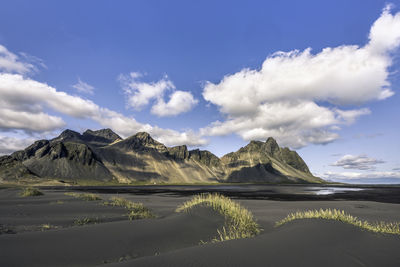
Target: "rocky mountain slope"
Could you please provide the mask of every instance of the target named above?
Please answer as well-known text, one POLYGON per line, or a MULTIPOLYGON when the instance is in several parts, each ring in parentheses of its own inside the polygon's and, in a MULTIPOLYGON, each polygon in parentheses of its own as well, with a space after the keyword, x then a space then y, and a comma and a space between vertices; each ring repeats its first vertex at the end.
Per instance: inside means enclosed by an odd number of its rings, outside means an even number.
POLYGON ((82 134, 67 129, 57 137, 51 140, 40 140, 23 150, 15 152, 8 156, 0 157, 0 182, 39 181, 44 179, 59 180, 70 183, 93 182, 107 182, 130 183, 138 182, 153 183, 163 182, 168 183, 241 182, 270 182, 274 183, 289 182, 322 182, 322 180, 312 175, 306 164, 297 153, 286 148, 280 148, 273 138, 268 138, 267 142, 252 141, 246 146, 239 149, 220 158, 208 151, 196 149, 188 150, 186 146, 167 147, 161 143, 153 139, 148 133, 140 132, 124 140, 110 129, 104 129, 96 131, 88 130, 82 134))

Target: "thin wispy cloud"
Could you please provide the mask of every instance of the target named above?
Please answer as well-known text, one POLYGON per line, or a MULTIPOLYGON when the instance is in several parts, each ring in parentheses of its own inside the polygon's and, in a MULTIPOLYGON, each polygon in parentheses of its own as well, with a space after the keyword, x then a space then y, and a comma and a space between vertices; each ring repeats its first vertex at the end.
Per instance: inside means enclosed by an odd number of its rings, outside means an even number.
POLYGON ((78 77, 78 82, 71 87, 75 88, 78 92, 89 94, 93 94, 95 88, 91 85, 83 81, 78 77))
POLYGON ((377 164, 381 164, 386 162, 385 161, 372 158, 371 158, 364 154, 360 155, 345 155, 331 165, 331 166, 340 167, 347 169, 369 170, 373 170, 375 169, 377 164))
POLYGON ((31 63, 27 61, 21 61, 18 55, 15 54, 9 51, 8 50, 5 46, 1 45, 0 46, 0 72, 12 73, 27 74, 32 72, 36 70, 37 69, 34 64, 31 63))
POLYGON ((346 180, 355 180, 376 179, 400 179, 400 172, 393 171, 393 172, 388 171, 384 171, 382 172, 327 172, 321 175, 321 177, 327 180, 339 180, 337 179, 346 180))

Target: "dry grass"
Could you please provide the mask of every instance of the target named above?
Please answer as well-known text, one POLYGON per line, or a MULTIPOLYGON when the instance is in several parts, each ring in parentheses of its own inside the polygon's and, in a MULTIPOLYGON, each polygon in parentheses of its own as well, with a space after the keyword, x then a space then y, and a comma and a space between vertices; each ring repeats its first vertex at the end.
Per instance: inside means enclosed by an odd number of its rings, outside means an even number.
POLYGON ((287 217, 275 223, 277 227, 294 220, 303 219, 319 219, 334 220, 350 224, 369 231, 377 233, 394 234, 400 235, 400 223, 392 223, 382 222, 371 223, 367 221, 363 221, 354 216, 346 213, 342 210, 330 209, 319 209, 321 210, 316 210, 300 211, 289 214, 287 217))
POLYGON ((64 195, 70 196, 81 199, 87 201, 92 201, 101 200, 100 196, 96 194, 90 193, 82 193, 70 192, 66 192, 68 193, 64 193, 64 195))
POLYGON ((55 229, 59 227, 49 224, 42 224, 41 226, 41 230, 43 231, 53 229, 55 229))
POLYGON ((36 188, 28 187, 26 188, 25 188, 20 192, 20 196, 23 197, 34 196, 38 196, 43 195, 43 193, 37 189, 36 188))
POLYGON ((97 223, 99 222, 99 219, 97 218, 87 217, 83 217, 85 218, 79 218, 74 220, 74 224, 80 226, 88 224, 97 223))
POLYGON ((110 200, 103 203, 105 205, 115 206, 122 207, 128 210, 128 214, 127 214, 130 220, 137 219, 152 218, 156 217, 155 216, 151 211, 150 209, 146 207, 141 203, 136 203, 120 197, 111 197, 110 200))
POLYGON ((195 196, 190 200, 177 207, 176 212, 187 211, 198 205, 204 205, 210 207, 225 217, 225 226, 217 230, 219 236, 212 240, 215 241, 223 241, 235 239, 252 237, 260 233, 261 229, 254 219, 252 213, 238 203, 233 201, 229 198, 216 193, 214 194, 200 194, 195 196))

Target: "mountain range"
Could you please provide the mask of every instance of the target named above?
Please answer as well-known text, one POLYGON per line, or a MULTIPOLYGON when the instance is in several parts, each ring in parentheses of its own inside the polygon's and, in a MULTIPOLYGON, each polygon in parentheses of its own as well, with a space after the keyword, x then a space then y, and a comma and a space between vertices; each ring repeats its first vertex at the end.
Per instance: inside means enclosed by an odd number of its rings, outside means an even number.
POLYGON ((89 183, 118 183, 122 184, 141 183, 206 183, 213 182, 288 183, 319 183, 324 181, 320 178, 313 176, 306 164, 298 154, 288 148, 281 148, 273 138, 268 138, 265 142, 254 141, 234 152, 228 153, 220 158, 208 151, 199 149, 189 150, 186 145, 169 147, 155 140, 147 132, 140 132, 128 138, 123 139, 109 128, 95 131, 87 130, 83 134, 70 130, 65 130, 56 138, 49 140, 39 140, 23 150, 14 152, 10 155, 0 157, 0 182, 20 182, 61 181, 65 183, 79 184, 83 182, 89 183))

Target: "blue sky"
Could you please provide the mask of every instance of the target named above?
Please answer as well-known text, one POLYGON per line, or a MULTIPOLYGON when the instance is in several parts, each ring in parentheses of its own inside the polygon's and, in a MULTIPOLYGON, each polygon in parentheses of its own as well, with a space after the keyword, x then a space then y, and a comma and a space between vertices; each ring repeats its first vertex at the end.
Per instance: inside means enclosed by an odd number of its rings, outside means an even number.
POLYGON ((269 136, 275 137, 281 145, 296 149, 316 175, 329 179, 343 179, 347 181, 371 181, 375 179, 400 179, 399 136, 400 101, 398 91, 400 86, 399 61, 400 1, 196 1, 78 1, 14 1, 2 1, 0 15, 0 153, 5 154, 24 147, 35 139, 54 137, 66 128, 77 130, 110 128, 125 137, 143 130, 150 132, 155 138, 169 145, 187 144, 209 150, 219 156, 238 149, 253 139, 264 140, 269 136))

